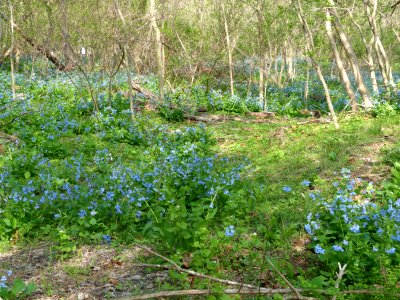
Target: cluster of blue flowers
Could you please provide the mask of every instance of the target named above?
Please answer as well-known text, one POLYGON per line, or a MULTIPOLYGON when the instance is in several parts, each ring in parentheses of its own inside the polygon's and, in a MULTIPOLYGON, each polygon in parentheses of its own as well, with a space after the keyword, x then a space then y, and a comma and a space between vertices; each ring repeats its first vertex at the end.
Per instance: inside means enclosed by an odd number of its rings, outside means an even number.
POLYGON ((145 223, 147 218, 153 218, 154 214, 146 213, 149 207, 159 206, 164 207, 159 218, 163 216, 168 205, 175 202, 179 188, 187 185, 189 189, 184 196, 188 202, 214 198, 213 206, 218 206, 217 195, 227 196, 231 193, 232 187, 240 178, 240 173, 244 166, 233 159, 206 154, 204 150, 212 140, 203 125, 172 131, 166 126, 153 125, 145 127, 140 124, 140 120, 135 123, 127 122, 112 109, 106 109, 96 117, 96 121, 86 124, 87 131, 98 134, 103 132, 106 138, 116 128, 126 129, 126 134, 140 141, 141 146, 145 148, 143 161, 131 162, 114 157, 107 148, 96 149, 94 156, 89 157, 84 153, 78 153, 72 150, 73 155, 58 156, 55 160, 48 151, 47 141, 55 143, 54 136, 58 139, 62 136, 76 136, 77 143, 82 137, 74 132, 80 122, 69 113, 70 109, 57 103, 56 112, 49 116, 52 106, 43 109, 38 118, 44 122, 38 126, 42 134, 27 137, 32 146, 41 151, 23 151, 29 147, 23 143, 17 147, 12 160, 6 161, 0 176, 0 182, 4 183, 5 204, 18 215, 17 211, 27 211, 26 217, 31 214, 30 220, 35 215, 47 216, 57 223, 69 222, 72 214, 79 219, 94 217, 109 221, 124 215, 132 215, 134 219, 145 223), (47 134, 51 132, 52 138, 47 134))
POLYGON ((327 200, 323 198, 318 193, 310 193, 310 197, 315 203, 315 212, 309 214, 307 218, 308 223, 304 227, 307 233, 311 236, 314 246, 314 252, 318 254, 335 253, 346 252, 350 244, 354 245, 362 243, 364 247, 368 247, 370 252, 381 253, 392 255, 399 252, 400 230, 400 198, 394 201, 390 199, 381 203, 376 203, 375 189, 372 182, 365 182, 359 178, 352 179, 349 169, 342 169, 341 174, 342 178, 340 181, 333 184, 337 191, 334 198, 327 200))
POLYGON ((6 288, 8 287, 7 283, 10 276, 11 276, 13 272, 10 270, 9 269, 6 273, 6 275, 1 276, 0 281, 0 288, 6 288))

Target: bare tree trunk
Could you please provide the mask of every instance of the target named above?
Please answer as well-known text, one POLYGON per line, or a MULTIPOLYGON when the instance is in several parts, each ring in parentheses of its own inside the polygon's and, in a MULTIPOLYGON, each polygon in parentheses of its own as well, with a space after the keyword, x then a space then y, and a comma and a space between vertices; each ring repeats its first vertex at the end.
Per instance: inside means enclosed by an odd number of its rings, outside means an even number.
MULTIPOLYGON (((34 40, 30 38, 19 28, 15 22, 12 23, 13 27, 13 30, 19 34, 24 40, 36 50, 40 53, 46 56, 46 58, 54 64, 58 70, 63 71, 70 70, 66 68, 66 67, 63 63, 59 61, 52 51, 41 45, 38 45, 34 40)), ((4 20, 8 20, 9 22, 9 18, 0 11, 0 17, 4 20)))
POLYGON ((1 55, 0 60, 0 65, 10 56, 12 52, 12 48, 11 47, 9 48, 1 55))
POLYGON ((373 43, 379 66, 383 80, 383 82, 386 89, 389 85, 389 80, 387 72, 378 44, 379 37, 378 35, 375 17, 376 17, 376 12, 375 5, 377 2, 374 3, 374 7, 372 12, 371 13, 370 2, 366 0, 364 0, 364 4, 366 9, 368 21, 373 34, 373 43))
POLYGON ((377 10, 378 0, 364 0, 364 3, 366 10, 369 24, 373 34, 375 51, 377 56, 385 87, 394 86, 394 82, 390 63, 385 50, 381 42, 379 34, 378 27, 376 21, 376 16, 377 10), (372 13, 371 10, 371 6, 372 4, 372 13))
POLYGON ((163 57, 163 47, 160 30, 157 24, 155 0, 150 0, 150 12, 151 24, 155 33, 155 43, 157 59, 159 86, 159 99, 162 104, 164 101, 164 85, 165 67, 165 63, 163 57))
MULTIPOLYGON (((123 47, 123 55, 124 53, 122 60, 125 56, 125 64, 127 73, 128 81, 128 96, 130 105, 130 109, 132 121, 134 121, 134 117, 135 113, 133 98, 133 89, 132 84, 133 82, 131 74, 130 65, 130 58, 129 45, 128 47, 126 40, 125 43, 123 47)), ((119 7, 118 0, 114 0, 114 3, 118 14, 123 24, 124 34, 126 31, 126 22, 124 17, 119 7)))
POLYGON ((306 75, 306 79, 304 85, 304 94, 305 108, 308 109, 308 102, 309 86, 309 82, 310 72, 309 63, 307 60, 306 75))
POLYGON ((388 77, 389 85, 393 87, 395 85, 392 72, 392 68, 388 58, 385 50, 381 42, 380 38, 378 38, 378 47, 382 56, 385 66, 386 73, 388 77))
POLYGON ((368 60, 368 65, 370 73, 371 80, 372 82, 373 91, 376 95, 379 91, 378 84, 377 82, 375 69, 375 65, 372 54, 372 48, 373 40, 370 41, 372 42, 368 45, 366 45, 367 54, 368 60))
POLYGON ((350 17, 353 23, 357 28, 366 50, 367 56, 367 61, 370 74, 370 76, 374 93, 378 93, 379 89, 378 90, 378 85, 376 77, 375 69, 375 65, 372 54, 372 50, 373 38, 370 44, 368 44, 360 25, 356 22, 351 11, 347 10, 348 14, 350 17))
POLYGON ((340 39, 342 45, 348 57, 351 64, 357 85, 360 93, 363 100, 363 106, 366 108, 370 108, 374 105, 371 100, 360 70, 358 60, 350 43, 345 32, 342 30, 339 18, 335 8, 335 4, 333 0, 329 0, 329 3, 332 7, 328 9, 331 15, 333 15, 333 24, 338 35, 340 39))
POLYGON ((328 9, 326 11, 326 21, 325 23, 327 35, 331 45, 332 50, 334 54, 335 59, 337 66, 342 82, 344 85, 352 107, 352 111, 357 111, 357 106, 356 97, 354 92, 351 86, 351 83, 348 76, 337 48, 335 38, 332 29, 331 19, 331 15, 328 9))
POLYGON ((10 47, 12 50, 10 56, 11 70, 12 90, 13 99, 15 102, 16 98, 16 89, 15 85, 14 66, 13 53, 15 48, 14 47, 14 26, 13 7, 10 0, 8 0, 9 7, 10 13, 10 18, 11 38, 11 47, 10 47))
POLYGON ((230 90, 231 96, 234 96, 234 78, 233 71, 234 73, 233 67, 232 48, 230 36, 229 31, 226 14, 225 7, 222 1, 221 3, 221 7, 223 15, 225 34, 227 46, 228 58, 229 67, 230 81, 230 90))
POLYGON ((293 83, 294 77, 294 70, 293 57, 293 53, 291 47, 289 47, 287 51, 287 57, 286 57, 288 72, 288 77, 293 83))
MULTIPOLYGON (((317 73, 318 77, 321 82, 323 86, 326 99, 333 123, 335 128, 339 130, 339 125, 330 96, 329 89, 324 78, 320 67, 311 55, 310 59, 313 66, 317 73)), ((304 16, 300 0, 297 0, 298 8, 297 14, 303 26, 303 29, 305 33, 307 42, 307 52, 312 53, 315 47, 314 44, 312 33, 304 16)))
POLYGON ((70 50, 69 38, 68 25, 68 4, 67 0, 61 0, 60 7, 62 23, 61 25, 63 44, 63 53, 64 63, 67 67, 68 66, 70 65, 70 54, 69 56, 70 50))

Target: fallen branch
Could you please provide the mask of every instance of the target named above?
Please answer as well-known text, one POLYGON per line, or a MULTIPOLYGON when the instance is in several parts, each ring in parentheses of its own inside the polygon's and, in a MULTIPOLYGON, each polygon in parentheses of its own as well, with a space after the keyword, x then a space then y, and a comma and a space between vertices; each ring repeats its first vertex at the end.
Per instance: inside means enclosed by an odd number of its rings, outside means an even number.
POLYGON ((268 119, 273 118, 275 117, 275 113, 273 112, 249 112, 248 114, 251 116, 253 116, 257 118, 258 119, 268 119))
MULTIPOLYGON (((251 289, 264 290, 269 290, 267 289, 261 288, 257 286, 252 285, 234 281, 221 279, 215 277, 200 273, 187 269, 182 268, 173 261, 150 249, 142 245, 136 244, 134 244, 138 247, 148 252, 157 256, 165 261, 170 263, 172 265, 168 266, 163 266, 163 268, 172 269, 173 269, 179 272, 186 273, 195 277, 206 279, 216 282, 225 284, 233 286, 238 286, 251 289)), ((147 267, 159 267, 162 265, 147 265, 147 267)))
POLYGON ((296 123, 298 124, 296 125, 301 125, 315 123, 329 123, 332 121, 329 119, 312 119, 310 120, 296 123))
POLYGON ((198 116, 190 115, 186 115, 185 117, 186 119, 195 121, 200 122, 209 123, 227 121, 234 121, 250 123, 265 123, 270 121, 267 119, 271 119, 271 117, 266 118, 262 118, 250 119, 237 116, 226 116, 214 115, 210 115, 204 116, 206 115, 198 116))
MULTIPOLYGON (((327 296, 332 295, 332 291, 321 289, 304 289, 296 288, 288 282, 286 278, 279 272, 278 273, 288 284, 291 288, 281 289, 277 289, 265 288, 230 280, 226 280, 207 275, 180 267, 177 263, 145 246, 138 244, 134 245, 162 259, 171 265, 151 264, 141 263, 131 265, 134 267, 146 267, 153 268, 170 269, 196 277, 232 286, 238 286, 240 289, 226 289, 222 291, 202 290, 191 290, 169 291, 147 294, 123 298, 119 299, 128 300, 135 300, 161 298, 166 297, 204 295, 221 294, 256 295, 272 295, 276 294, 287 295, 294 295, 289 298, 285 296, 285 299, 316 299, 313 298, 302 296, 301 293, 314 293, 327 296)), ((400 297, 400 293, 393 292, 393 290, 387 291, 383 289, 378 289, 376 290, 354 290, 338 291, 337 295, 352 294, 379 295, 388 295, 400 297)), ((339 266, 339 271, 335 287, 338 288, 340 281, 345 273, 345 268, 348 266, 339 266)), ((275 270, 277 270, 275 266, 269 261, 275 270)))
POLYGON ((133 80, 131 81, 132 89, 135 91, 142 94, 146 99, 153 100, 157 100, 159 99, 158 96, 153 93, 135 82, 133 80))
MULTIPOLYGON (((73 68, 65 66, 56 56, 55 56, 53 52, 48 49, 44 46, 38 44, 32 39, 26 35, 25 34, 21 28, 15 23, 12 24, 12 25, 15 31, 30 45, 39 52, 46 56, 46 58, 52 62, 56 67, 58 70, 63 71, 68 71, 72 69, 73 68)), ((0 18, 1 18, 6 21, 10 21, 8 17, 4 14, 0 12, 0 18)))
POLYGON ((31 112, 25 112, 21 114, 14 117, 9 121, 4 123, 0 123, 0 127, 4 127, 12 123, 18 119, 26 115, 31 114, 31 112))
POLYGON ((15 142, 19 139, 15 136, 6 134, 7 133, 1 132, 0 133, 0 138, 6 139, 7 140, 11 142, 15 142))
MULTIPOLYGON (((230 289, 226 289, 222 291, 203 290, 199 290, 191 289, 193 290, 169 291, 148 294, 140 295, 129 297, 119 298, 119 300, 137 300, 154 299, 167 297, 186 296, 195 296, 219 294, 238 295, 272 295, 276 294, 285 295, 289 295, 294 292, 290 289, 265 289, 264 291, 252 290, 230 289)), ((317 298, 303 297, 298 298, 297 296, 294 297, 285 297, 285 299, 302 299, 306 300, 307 299, 311 300, 317 298)))
POLYGON ((1 55, 0 60, 0 66, 4 61, 4 60, 8 58, 11 55, 12 51, 12 47, 11 47, 7 49, 4 54, 1 55))
POLYGON ((297 299, 301 299, 302 297, 298 291, 286 278, 276 267, 267 257, 267 261, 271 266, 278 274, 289 286, 296 295, 297 297, 297 299))
MULTIPOLYGON (((337 277, 337 279, 335 283, 335 288, 338 289, 339 289, 340 282, 341 282, 343 277, 346 272, 345 270, 347 266, 347 264, 346 264, 342 267, 339 261, 338 263, 339 271, 340 272, 336 273, 337 277)), ((336 300, 336 296, 335 294, 332 298, 332 300, 336 300)))

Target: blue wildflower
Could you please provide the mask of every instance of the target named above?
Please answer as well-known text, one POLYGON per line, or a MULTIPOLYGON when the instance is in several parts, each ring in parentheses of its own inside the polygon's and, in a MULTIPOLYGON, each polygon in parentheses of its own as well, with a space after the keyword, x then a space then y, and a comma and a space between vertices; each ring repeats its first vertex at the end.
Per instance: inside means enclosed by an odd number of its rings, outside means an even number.
POLYGON ((87 214, 85 210, 80 210, 80 212, 78 214, 80 218, 84 218, 87 214))
POLYGON ((393 247, 384 251, 388 254, 394 254, 396 250, 396 249, 397 248, 393 247))
POLYGON ((306 224, 304 227, 307 232, 307 233, 311 235, 312 233, 311 225, 310 224, 306 224))
POLYGON ((227 227, 225 231, 225 235, 229 237, 232 237, 234 235, 235 231, 234 227, 235 226, 231 225, 227 227))
POLYGON ((292 191, 291 187, 287 186, 284 186, 282 190, 285 192, 287 192, 287 193, 292 191))
POLYGON ((347 246, 349 242, 347 240, 343 240, 343 245, 346 245, 347 246))
POLYGON ((325 250, 318 244, 316 245, 314 250, 316 254, 325 254, 325 250))
POLYGON ((57 219, 61 217, 61 214, 54 214, 54 218, 57 219))
POLYGON ((360 226, 358 224, 354 224, 354 225, 350 227, 350 231, 354 233, 359 233, 360 231, 360 226))
POLYGON ((378 250, 378 248, 374 246, 373 247, 372 251, 375 252, 379 251, 378 250))
POLYGON ((340 252, 344 252, 344 249, 339 245, 333 245, 332 247, 334 251, 340 252))
POLYGON ((104 235, 102 236, 103 240, 107 243, 110 243, 111 241, 111 236, 107 234, 108 235, 104 235))
POLYGON ((121 209, 121 207, 118 203, 117 205, 116 203, 115 208, 117 214, 122 214, 123 213, 121 209))
POLYGON ((305 180, 300 184, 303 186, 308 186, 306 187, 310 186, 311 182, 309 180, 305 180))

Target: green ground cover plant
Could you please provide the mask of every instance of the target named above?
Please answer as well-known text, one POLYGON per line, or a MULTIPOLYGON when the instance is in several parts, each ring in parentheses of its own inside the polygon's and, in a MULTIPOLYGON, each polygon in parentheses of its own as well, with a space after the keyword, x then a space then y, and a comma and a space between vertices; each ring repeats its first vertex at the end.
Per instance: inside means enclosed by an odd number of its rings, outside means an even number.
MULTIPOLYGON (((396 294, 399 277, 399 211, 398 138, 400 131, 396 96, 382 102, 372 113, 361 113, 351 118, 341 115, 341 131, 334 130, 330 124, 303 124, 293 117, 301 107, 292 104, 302 98, 291 90, 276 90, 272 96, 279 104, 276 111, 285 116, 263 123, 232 121, 209 125, 186 123, 184 114, 204 105, 204 88, 195 86, 191 92, 195 104, 191 109, 175 92, 168 96, 181 105, 170 111, 167 105, 164 111, 135 113, 132 119, 128 99, 120 92, 115 93, 110 104, 106 91, 107 86, 96 79, 99 112, 96 112, 88 91, 76 89, 74 74, 44 78, 27 78, 22 75, 17 76, 18 93, 15 101, 10 91, 9 74, 0 71, 1 90, 0 128, 10 139, 4 142, 0 159, 0 240, 9 244, 50 239, 59 260, 71 257, 79 245, 88 244, 117 247, 122 244, 141 243, 151 245, 178 263, 190 257, 189 267, 201 272, 221 277, 240 275, 244 282, 255 282, 261 286, 284 286, 285 282, 271 275, 273 269, 265 262, 268 257, 295 286, 310 289, 332 288, 333 295, 343 289, 365 288, 372 284, 378 284, 396 294), (373 167, 382 169, 387 161, 393 169, 391 179, 384 184, 366 179, 374 174, 375 169, 362 170, 363 162, 356 155, 359 150, 367 155, 377 154, 370 146, 383 144, 388 135, 394 139, 382 152, 386 156, 373 167), (347 264, 347 271, 338 288, 334 288, 338 263, 347 264), (280 103, 278 93, 290 94, 289 102, 280 103), (350 168, 365 180, 353 178, 348 170, 342 168, 350 168), (303 250, 296 252, 293 246, 297 242, 303 243, 303 250), (341 179, 334 175, 342 169, 341 179)), ((229 99, 219 91, 211 91, 209 110, 237 113, 262 109, 246 98, 229 99)), ((188 276, 172 270, 175 282, 169 289, 188 286, 188 276)), ((204 288, 210 285, 196 279, 195 287, 204 288)), ((157 86, 150 77, 146 86, 151 90, 157 86)), ((212 288, 221 290, 221 285, 215 284, 212 288)), ((124 88, 122 77, 120 88, 124 88)))

